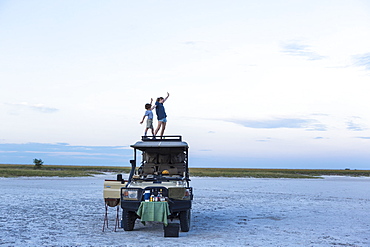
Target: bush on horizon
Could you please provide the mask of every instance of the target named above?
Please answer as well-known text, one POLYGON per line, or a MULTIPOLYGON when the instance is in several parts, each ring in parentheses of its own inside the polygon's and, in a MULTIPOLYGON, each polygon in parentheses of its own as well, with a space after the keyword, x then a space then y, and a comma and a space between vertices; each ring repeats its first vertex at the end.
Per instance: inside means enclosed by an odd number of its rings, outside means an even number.
POLYGON ((35 170, 36 169, 40 169, 42 166, 44 162, 43 163, 42 159, 36 159, 36 157, 33 161, 35 170))

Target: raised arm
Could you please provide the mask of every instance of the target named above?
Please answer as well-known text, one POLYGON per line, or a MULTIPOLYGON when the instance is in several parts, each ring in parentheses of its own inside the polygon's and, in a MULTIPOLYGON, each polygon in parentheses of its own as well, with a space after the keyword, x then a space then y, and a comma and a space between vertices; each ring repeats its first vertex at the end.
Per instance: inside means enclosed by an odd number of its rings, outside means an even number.
POLYGON ((165 102, 168 98, 170 95, 167 91, 167 95, 166 98, 164 98, 163 102, 165 102))

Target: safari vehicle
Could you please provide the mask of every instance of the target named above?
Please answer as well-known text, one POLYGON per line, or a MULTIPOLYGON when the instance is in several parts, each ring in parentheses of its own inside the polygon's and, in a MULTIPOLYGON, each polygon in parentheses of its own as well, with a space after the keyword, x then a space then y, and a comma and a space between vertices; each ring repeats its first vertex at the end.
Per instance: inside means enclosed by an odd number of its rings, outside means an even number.
POLYGON ((179 219, 181 231, 188 232, 190 228, 191 211, 193 195, 193 191, 189 184, 188 153, 188 144, 182 140, 182 136, 163 136, 161 137, 142 137, 142 140, 130 146, 134 149, 134 159, 130 161, 131 165, 131 169, 126 186, 121 188, 121 206, 123 211, 121 224, 125 231, 130 231, 134 229, 135 221, 139 217, 136 213, 142 201, 144 201, 144 194, 149 193, 156 198, 159 193, 167 200, 170 212, 168 219, 179 219), (138 158, 137 151, 141 151, 141 159, 138 158))

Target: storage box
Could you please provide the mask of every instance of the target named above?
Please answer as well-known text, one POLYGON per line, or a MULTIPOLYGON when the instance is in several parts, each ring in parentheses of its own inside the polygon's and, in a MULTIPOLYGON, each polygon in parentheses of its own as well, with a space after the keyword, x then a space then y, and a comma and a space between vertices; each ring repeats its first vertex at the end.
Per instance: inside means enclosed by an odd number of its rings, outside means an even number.
POLYGON ((168 224, 166 227, 164 224, 164 237, 179 237, 179 233, 180 225, 179 223, 168 223, 168 224))
POLYGON ((104 183, 103 197, 106 198, 113 198, 120 199, 121 197, 120 192, 121 194, 121 187, 125 187, 124 186, 121 181, 113 180, 105 180, 104 183))

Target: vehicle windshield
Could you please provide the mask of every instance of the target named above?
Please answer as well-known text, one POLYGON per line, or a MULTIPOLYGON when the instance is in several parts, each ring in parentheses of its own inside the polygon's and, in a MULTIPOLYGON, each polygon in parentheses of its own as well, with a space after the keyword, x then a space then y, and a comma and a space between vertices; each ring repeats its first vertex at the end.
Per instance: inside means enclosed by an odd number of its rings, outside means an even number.
POLYGON ((178 150, 162 150, 159 153, 158 150, 153 149, 149 149, 142 152, 142 162, 140 167, 138 167, 133 178, 134 179, 139 179, 148 181, 161 180, 161 181, 180 180, 184 179, 185 175, 186 167, 186 156, 185 152, 178 150))

